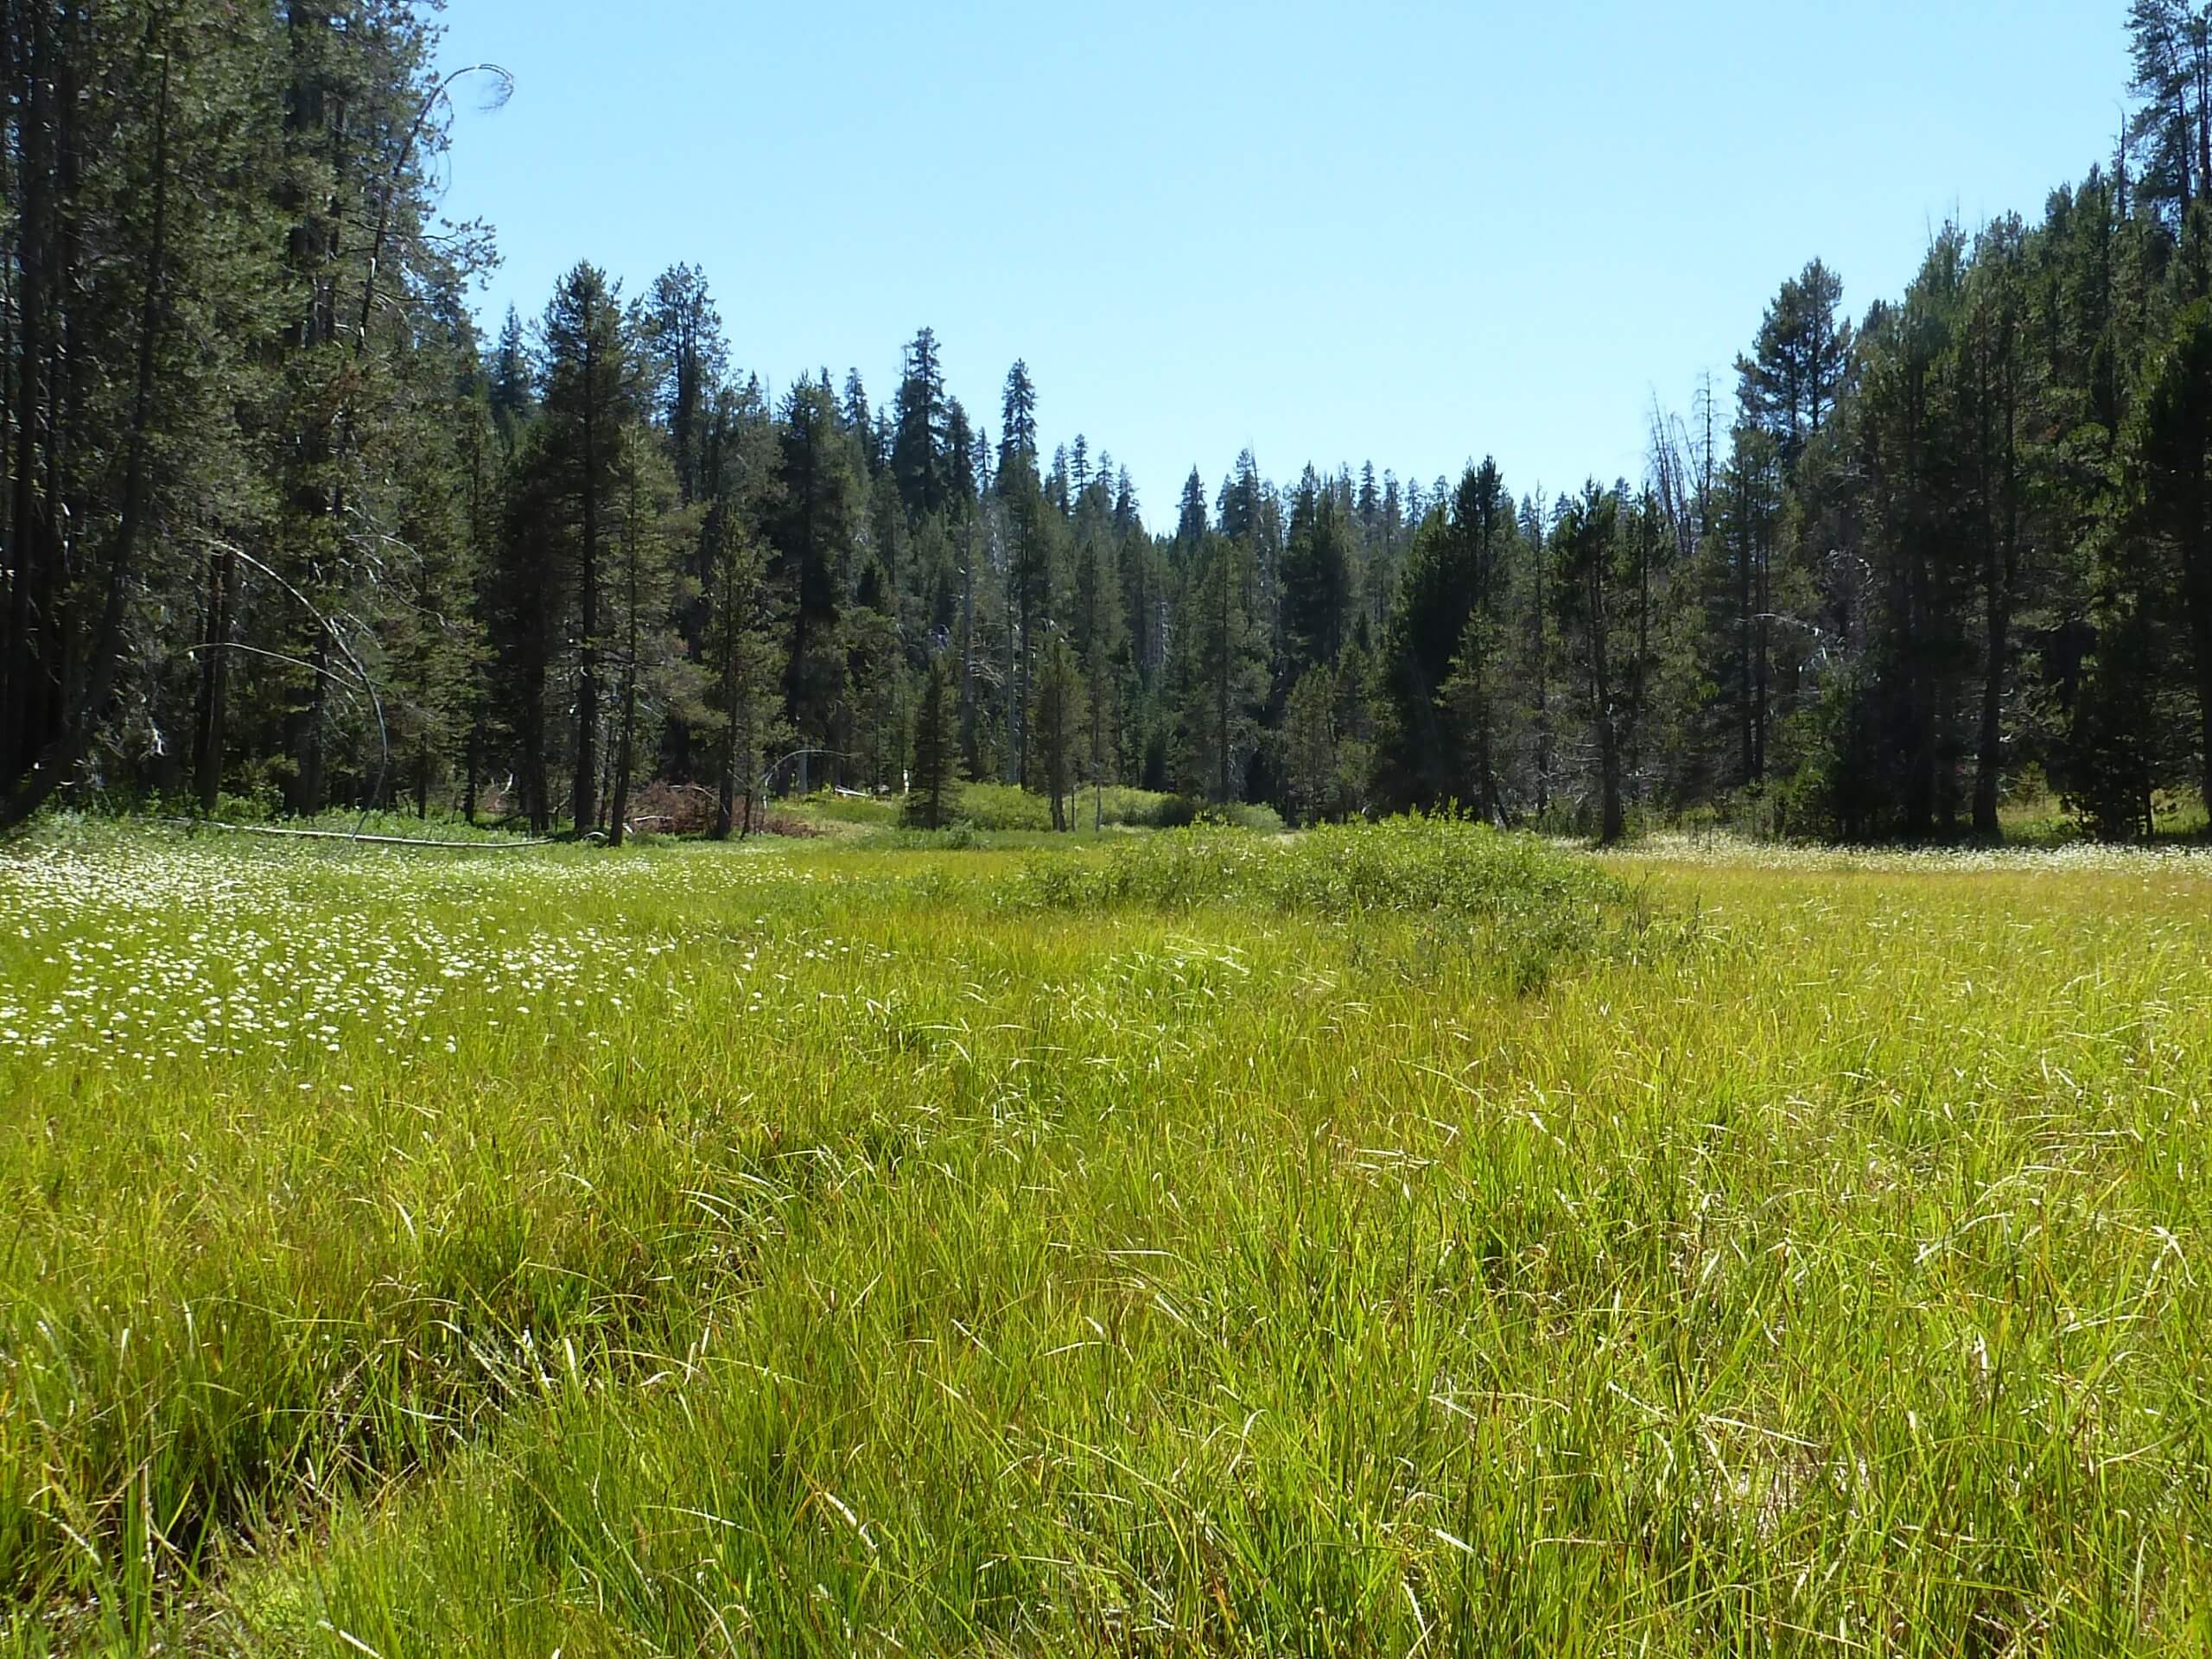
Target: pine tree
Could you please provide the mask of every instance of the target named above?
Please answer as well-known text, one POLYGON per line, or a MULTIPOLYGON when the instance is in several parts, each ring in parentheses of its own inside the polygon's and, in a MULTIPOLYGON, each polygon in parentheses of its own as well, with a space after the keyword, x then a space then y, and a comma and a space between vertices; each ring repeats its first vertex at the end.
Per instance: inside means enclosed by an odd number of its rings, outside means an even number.
POLYGON ((677 518, 680 490, 669 461, 639 421, 618 433, 614 511, 619 521, 613 550, 617 680, 614 764, 608 816, 608 841, 614 847, 622 843, 640 746, 640 722, 654 709, 678 708, 688 702, 687 659, 682 643, 668 627, 680 583, 668 532, 677 518))
POLYGON ((792 607, 785 679, 785 713, 798 743, 827 747, 845 679, 836 639, 840 607, 838 576, 850 556, 858 517, 851 447, 838 429, 836 403, 825 380, 803 380, 788 394, 782 407, 772 508, 768 516, 768 537, 776 555, 775 576, 791 593, 792 607))
POLYGON ((903 376, 896 395, 894 426, 890 462, 900 499, 912 521, 943 510, 951 493, 946 451, 947 409, 942 367, 934 331, 924 327, 906 347, 903 376))
POLYGON ((1007 674, 1011 714, 1010 780, 1027 786, 1029 781, 1030 710, 1037 640, 1051 620, 1055 569, 1055 532, 1061 521, 1050 509, 1031 454, 1018 449, 1005 455, 996 480, 1006 546, 1005 560, 1010 660, 1007 674))
POLYGON ((998 470, 1002 478, 1011 461, 1026 457, 1033 473, 1038 454, 1035 390, 1024 361, 1017 359, 1008 371, 1003 391, 998 470))
POLYGON ((2003 838, 1999 810, 2005 760, 2005 712, 2014 652, 2013 620, 2022 581, 2026 493, 2023 429, 2032 417, 2022 337, 2025 321, 2024 229, 2017 219, 2007 219, 1986 232, 1977 248, 1959 338, 1961 393, 1966 406, 1962 440, 1968 451, 1975 537, 1980 554, 1983 615, 1980 710, 1976 744, 1972 830, 1978 839, 1993 843, 2003 838))
POLYGON ((1342 671, 1319 665, 1308 669, 1289 690, 1284 720, 1287 795, 1296 821, 1306 825, 1340 819, 1352 810, 1357 797, 1357 752, 1346 730, 1345 713, 1357 699, 1348 696, 1342 671))
POLYGON ((555 814, 552 777, 554 737, 548 700, 569 594, 569 562, 562 556, 556 468, 548 449, 547 429, 542 423, 526 431, 511 474, 486 606, 494 655, 495 697, 518 749, 517 779, 522 810, 536 836, 551 833, 555 814))
POLYGON ((2192 664, 2198 729, 2199 788, 2208 815, 2212 815, 2212 301, 2200 300, 2188 307, 2177 321, 2171 343, 2153 367, 2130 444, 2144 529, 2158 542, 2187 644, 2186 655, 2192 664))
POLYGON ((980 435, 972 427, 967 412, 957 398, 950 398, 947 404, 945 444, 948 498, 951 505, 958 512, 972 511, 981 493, 980 467, 985 447, 980 435))
POLYGON ((783 715, 785 652, 781 634, 790 605, 772 576, 769 550, 750 530, 734 495, 720 500, 710 512, 704 539, 709 553, 710 607, 706 660, 713 677, 709 696, 718 788, 715 838, 726 840, 735 828, 749 834, 753 822, 756 791, 769 751, 787 739, 789 729, 783 715))
POLYGON ((1054 632, 1039 654, 1031 718, 1055 832, 1071 830, 1069 805, 1081 768, 1089 717, 1081 666, 1064 634, 1054 632))
POLYGON ((1743 787, 1756 788, 1766 780, 1769 742, 1773 726, 1773 573, 1784 504, 1785 475, 1781 441, 1764 426, 1744 423, 1734 429, 1732 450, 1718 487, 1716 547, 1724 571, 1716 599, 1715 644, 1726 660, 1719 676, 1738 753, 1736 779, 1743 787))
POLYGON ((1619 729, 1621 709, 1616 658, 1623 556, 1618 493, 1604 490, 1592 480, 1580 497, 1566 502, 1552 537, 1558 612, 1583 689, 1598 754, 1599 842, 1609 846, 1625 834, 1619 729))
POLYGON ((1794 466, 1799 454, 1827 420, 1843 391, 1851 354, 1852 329, 1838 315, 1842 296, 1841 282, 1816 258, 1797 277, 1786 282, 1763 321, 1752 355, 1738 359, 1741 404, 1746 418, 1775 435, 1784 467, 1794 466))
POLYGON ((1209 517, 1202 477, 1194 467, 1184 485, 1179 508, 1178 525, 1173 540, 1178 550, 1186 550, 1196 547, 1207 532, 1209 517))
POLYGON ((1224 479, 1217 497, 1215 518, 1217 533, 1233 541, 1252 542, 1261 532, 1265 488, 1253 454, 1248 449, 1241 452, 1230 474, 1224 479))
POLYGON ((1309 466, 1294 499, 1282 570, 1284 619, 1288 673, 1294 677, 1314 667, 1333 668, 1344 647, 1352 603, 1351 531, 1335 493, 1323 487, 1309 466))
POLYGON ((14 80, 7 154, 16 162, 10 189, 15 451, 10 472, 6 632, 0 651, 0 830, 22 821, 83 761, 108 710, 130 591, 155 505, 156 440, 173 416, 158 404, 173 347, 168 337, 169 296, 175 285, 170 201, 180 194, 173 136, 182 119, 168 57, 154 77, 132 76, 129 94, 153 98, 156 112, 137 149, 117 169, 149 185, 152 200, 142 215, 111 210, 102 216, 124 248, 108 283, 81 264, 81 215, 99 199, 79 175, 74 152, 82 123, 110 113, 72 97, 69 66, 130 75, 133 60, 125 43, 142 28, 156 54, 164 46, 159 15, 113 20, 130 32, 104 35, 99 18, 40 5, 10 10, 3 25, 14 80), (93 294, 118 304, 105 345, 130 391, 99 412, 127 422, 122 485, 97 499, 104 569, 97 585, 73 583, 68 543, 77 506, 96 506, 92 482, 69 464, 70 442, 82 431, 97 393, 71 367, 67 353, 78 318, 99 318, 93 294), (80 649, 90 653, 90 685, 80 690, 70 664, 80 649), (77 625, 71 613, 80 607, 98 622, 77 625))
POLYGON ((535 372, 520 315, 511 304, 503 321, 489 377, 488 402, 496 430, 510 457, 518 442, 520 429, 529 422, 536 409, 535 372))
POLYGON ((1554 675, 1559 630, 1554 585, 1553 537, 1544 520, 1541 488, 1522 500, 1518 526, 1524 562, 1513 658, 1528 700, 1523 738, 1529 798, 1536 818, 1542 819, 1551 810, 1556 777, 1554 675))
POLYGON ((492 547, 497 523, 492 495, 499 482, 493 458, 498 445, 488 404, 474 372, 473 342, 464 335, 454 343, 457 370, 450 395, 418 410, 391 436, 388 452, 403 487, 395 493, 393 533, 386 547, 384 579, 374 590, 372 674, 387 689, 386 734, 398 772, 391 781, 404 784, 418 816, 428 816, 432 791, 461 748, 470 721, 478 716, 475 695, 483 652, 481 623, 474 602, 480 559, 492 547))
POLYGON ((1065 445, 1056 446, 1050 470, 1045 478, 1044 494, 1048 504, 1064 518, 1071 512, 1073 502, 1068 449, 1065 445))
POLYGON ((618 512, 625 429, 639 416, 636 373, 618 290, 596 267, 582 262, 560 280, 543 324, 546 358, 541 462, 551 470, 551 497, 560 518, 549 528, 558 538, 574 573, 575 677, 571 820, 577 836, 590 834, 599 823, 599 739, 602 716, 603 611, 608 532, 618 512))
POLYGON ((1962 479, 1965 458, 1957 442, 1956 334, 1967 259, 1963 238, 1948 228, 1937 238, 1904 303, 1875 319, 1860 413, 1877 588, 1863 708, 1875 732, 1854 748, 1891 757, 1882 771, 1856 780, 1872 813, 1889 832, 1916 841, 1955 835, 1961 796, 1960 721, 1966 672, 1973 661, 1967 619, 1973 567, 1961 555, 1974 544, 1958 520, 1972 497, 1962 479))
POLYGON ((932 657, 923 680, 916 709, 913 745, 913 773, 906 810, 908 823, 935 831, 947 825, 952 798, 959 782, 960 758, 958 734, 959 674, 945 652, 932 657))
POLYGON ((1103 477, 1084 493, 1073 524, 1068 620, 1070 639, 1081 670, 1089 721, 1084 743, 1094 791, 1094 828, 1103 827, 1103 790, 1113 765, 1117 709, 1121 701, 1117 677, 1128 662, 1121 565, 1126 536, 1116 522, 1114 505, 1103 477))
POLYGON ((897 782, 903 766, 903 663, 897 620, 887 607, 895 602, 880 565, 870 562, 840 620, 844 676, 838 747, 851 758, 858 784, 872 791, 897 782))
POLYGON ((1266 693, 1266 658, 1251 613, 1252 558, 1247 544, 1210 531, 1191 555, 1183 600, 1176 691, 1177 772, 1180 787, 1220 804, 1240 800, 1261 728, 1257 712, 1266 693))
POLYGON ((696 266, 678 264, 658 277, 642 306, 639 330, 669 446, 680 504, 688 505, 699 499, 704 428, 714 392, 727 372, 727 349, 718 316, 703 273, 696 266))
POLYGON ((2175 225, 2184 223, 2193 205, 2212 188, 2212 9, 2181 0, 2132 0, 2128 17, 2133 91, 2143 102, 2131 119, 2129 135, 2142 162, 2139 188, 2145 198, 2170 210, 2175 225))
POLYGON ((1458 488, 1420 526, 1404 569, 1383 648, 1381 694, 1389 715, 1378 755, 1381 786, 1394 804, 1433 806, 1455 798, 1486 818, 1502 811, 1499 746, 1505 723, 1502 692, 1506 676, 1497 660, 1503 648, 1509 552, 1512 543, 1512 503, 1493 461, 1467 469, 1458 488))
POLYGON ((465 226, 457 236, 434 234, 431 173, 447 136, 450 88, 476 69, 434 77, 435 29, 415 7, 385 1, 365 5, 290 0, 284 9, 283 72, 288 86, 277 140, 283 162, 262 176, 287 224, 282 270, 268 273, 290 315, 273 347, 280 388, 272 403, 281 506, 269 543, 286 588, 289 626, 256 646, 263 671, 280 665, 286 802, 294 811, 315 812, 336 793, 346 755, 373 747, 377 760, 354 768, 356 793, 372 798, 386 775, 381 735, 366 731, 355 709, 369 645, 358 619, 379 607, 386 568, 379 554, 399 507, 390 445, 403 435, 427 374, 442 378, 444 369, 423 346, 449 330, 417 327, 420 312, 454 312, 469 271, 487 255, 465 226))
POLYGON ((877 430, 861 377, 857 368, 849 368, 844 384, 842 417, 842 429, 858 452, 861 470, 865 476, 880 470, 885 456, 877 449, 877 430))

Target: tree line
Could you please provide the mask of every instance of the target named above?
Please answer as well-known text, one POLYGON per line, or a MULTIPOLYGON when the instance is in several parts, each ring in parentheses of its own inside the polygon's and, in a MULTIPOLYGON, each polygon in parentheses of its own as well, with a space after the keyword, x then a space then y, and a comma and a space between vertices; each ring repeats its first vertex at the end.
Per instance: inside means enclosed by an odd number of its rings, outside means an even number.
POLYGON ((1732 377, 1653 419, 1643 477, 1514 494, 1492 461, 1424 483, 1366 463, 1270 480, 1248 453, 1211 488, 1198 470, 1151 524, 1124 470, 1081 434, 1046 448, 1030 372, 1012 364, 995 410, 969 410, 948 392, 942 343, 919 329, 880 404, 856 372, 805 372, 779 393, 740 365, 702 270, 679 264, 635 293, 588 261, 562 276, 538 318, 480 336, 467 296, 491 253, 483 227, 441 224, 435 202, 455 98, 502 94, 490 67, 440 73, 433 21, 407 0, 117 0, 92 8, 27 0, 6 10, 0 276, 1 826, 67 790, 262 800, 304 815, 336 804, 436 808, 620 841, 645 791, 698 803, 712 834, 743 833, 765 793, 823 784, 906 793, 918 823, 945 822, 964 778, 1037 789, 1071 827, 1085 790, 1121 783, 1313 822, 1421 805, 1618 836, 1632 819, 1717 814, 1777 832, 1851 839, 1996 839, 2014 794, 2052 790, 2100 836, 2147 834, 2160 800, 2212 795, 2212 7, 2133 0, 2133 112, 2115 154, 2026 219, 1941 232, 1907 292, 1849 315, 1839 277, 1817 259, 1781 286, 1732 377))

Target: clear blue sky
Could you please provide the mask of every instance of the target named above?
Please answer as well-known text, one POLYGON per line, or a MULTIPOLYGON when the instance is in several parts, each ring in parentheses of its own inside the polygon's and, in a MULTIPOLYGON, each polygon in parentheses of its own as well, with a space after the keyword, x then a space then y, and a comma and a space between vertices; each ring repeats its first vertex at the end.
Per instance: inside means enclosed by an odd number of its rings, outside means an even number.
POLYGON ((463 95, 445 209, 494 222, 505 258, 481 304, 537 315, 559 270, 588 256, 637 290, 678 259, 705 268, 740 364, 783 390, 802 369, 857 365, 879 403, 893 390, 902 343, 925 323, 941 338, 950 388, 995 435, 1004 371, 1020 355, 1037 380, 1046 448, 1081 431, 1130 469, 1156 528, 1194 462, 1211 489, 1248 444, 1270 476, 1366 459, 1424 480, 1491 452, 1516 491, 1641 473, 1651 399, 1686 408, 1703 369, 1726 376, 1778 283, 1817 253, 1842 274, 1852 312, 1903 287, 1941 221, 2039 213, 2047 192, 2110 152, 2126 73, 2122 0, 1563 0, 1501 3, 958 4, 656 0, 454 0, 445 61, 498 60, 517 77, 512 102, 483 114, 463 95))

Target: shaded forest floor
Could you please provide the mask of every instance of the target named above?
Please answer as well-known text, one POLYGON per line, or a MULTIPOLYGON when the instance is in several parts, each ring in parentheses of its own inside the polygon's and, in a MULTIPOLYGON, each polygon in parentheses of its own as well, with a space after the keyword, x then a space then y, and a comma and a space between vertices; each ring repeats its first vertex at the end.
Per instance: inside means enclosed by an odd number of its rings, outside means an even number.
POLYGON ((934 850, 804 841, 474 854, 294 845, 77 823, 0 855, 0 1649, 347 1654, 1614 1652, 2198 1654, 2212 1641, 2212 861, 2180 851, 1847 855, 1668 839, 1602 861, 1455 827, 1138 836, 1067 851, 934 850))

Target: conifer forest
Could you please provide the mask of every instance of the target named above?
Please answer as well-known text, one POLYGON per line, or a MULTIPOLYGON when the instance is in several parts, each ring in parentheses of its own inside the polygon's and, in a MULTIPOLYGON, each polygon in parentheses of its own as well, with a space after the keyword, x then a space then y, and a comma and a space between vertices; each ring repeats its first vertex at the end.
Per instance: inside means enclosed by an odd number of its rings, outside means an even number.
POLYGON ((766 789, 902 787, 925 728, 929 765, 1033 790, 1119 784, 1315 823, 1446 804, 1488 821, 1596 831, 1703 813, 1773 834, 1855 842, 1998 839, 2001 804, 2024 788, 2050 794, 2098 836, 2134 838, 2212 790, 2212 129, 2201 18, 2177 0, 2136 4, 2126 141, 2027 216, 1939 229, 1908 290, 1847 303, 1842 276, 1815 258, 1783 281, 1732 370, 1651 416, 1645 470, 1551 493, 1483 462, 1427 480, 1372 459, 1319 457, 1274 476, 1249 453, 1194 468, 1175 499, 1141 501, 1099 434, 1013 362, 996 407, 968 409, 944 391, 949 341, 919 327, 882 383, 820 367, 772 382, 792 353, 893 342, 780 342, 724 323, 706 270, 612 273, 582 255, 535 315, 480 327, 468 299, 493 231, 441 222, 434 186, 456 99, 499 96, 500 70, 437 71, 432 21, 400 2, 251 7, 149 2, 11 10, 4 174, 4 636, 0 638, 0 818, 18 821, 58 792, 262 802, 294 815, 342 805, 445 810, 617 841, 645 794, 703 791, 684 823, 741 834, 766 789))
POLYGON ((0 0, 0 1659, 2203 1659, 2212 1641, 2212 3, 2096 0, 2112 62, 2062 45, 2066 6, 1433 6, 815 9, 691 0, 0 0), (2103 107, 2052 112, 2047 74, 2113 93, 2110 142, 2021 211, 1896 227, 1929 179, 2039 176, 2103 107), (1470 331, 1522 328, 1551 383, 1487 385, 1470 331), (1623 134, 1726 211, 1615 186, 1623 134), (1267 454, 1283 435, 1365 431, 1401 453, 1460 410, 1419 454, 1267 454), (1639 405, 1607 400, 1696 359, 1725 325, 1714 371, 1639 405), (1817 146, 1866 188, 1776 198, 1817 146), (505 228, 460 212, 471 139, 487 164, 505 228), (1511 477, 1497 461, 1587 448, 1574 478, 1511 477), (1744 176, 1695 177, 1697 125, 1744 176), (1885 247, 1900 293, 1846 287, 1885 247))

